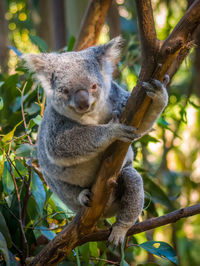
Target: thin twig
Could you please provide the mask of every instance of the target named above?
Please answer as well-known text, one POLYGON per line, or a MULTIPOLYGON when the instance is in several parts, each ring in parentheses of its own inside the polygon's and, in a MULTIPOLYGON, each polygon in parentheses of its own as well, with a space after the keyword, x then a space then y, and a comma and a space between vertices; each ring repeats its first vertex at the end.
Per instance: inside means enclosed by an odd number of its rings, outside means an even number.
MULTIPOLYGON (((27 133, 27 126, 25 116, 23 105, 23 99, 24 93, 27 83, 26 81, 21 92, 21 106, 22 116, 24 124, 24 126, 27 133)), ((27 134, 30 145, 33 145, 31 138, 29 135, 28 136, 27 134)))

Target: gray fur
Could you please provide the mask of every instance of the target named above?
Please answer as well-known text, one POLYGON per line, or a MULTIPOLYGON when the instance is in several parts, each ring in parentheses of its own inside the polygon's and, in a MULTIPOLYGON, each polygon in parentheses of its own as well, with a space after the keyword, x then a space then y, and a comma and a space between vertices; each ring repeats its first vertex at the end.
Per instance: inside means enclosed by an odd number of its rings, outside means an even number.
MULTIPOLYGON (((105 45, 92 47, 80 52, 72 52, 61 54, 49 53, 51 54, 24 55, 23 58, 29 68, 35 73, 36 77, 42 84, 47 95, 47 104, 39 132, 38 149, 38 160, 45 179, 51 188, 69 208, 77 213, 83 205, 90 205, 90 190, 95 180, 101 161, 103 152, 114 140, 121 140, 131 143, 140 134, 144 134, 150 129, 165 107, 168 99, 165 87, 160 83, 154 84, 156 88, 152 87, 150 91, 147 90, 153 101, 138 130, 130 126, 123 125, 116 121, 116 113, 120 115, 130 94, 112 81, 112 74, 113 68, 119 56, 121 41, 119 37, 105 45)), ((123 164, 118 181, 118 187, 114 190, 106 207, 103 216, 108 217, 115 215, 117 219, 109 238, 115 244, 122 242, 127 231, 137 219, 143 208, 144 195, 142 178, 132 166, 133 158, 133 151, 130 147, 123 164)))

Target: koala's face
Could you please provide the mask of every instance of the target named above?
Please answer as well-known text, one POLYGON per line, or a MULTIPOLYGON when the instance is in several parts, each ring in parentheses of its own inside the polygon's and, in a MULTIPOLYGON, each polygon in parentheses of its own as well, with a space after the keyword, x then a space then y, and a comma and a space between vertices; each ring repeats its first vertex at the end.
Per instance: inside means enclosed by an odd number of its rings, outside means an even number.
POLYGON ((99 65, 95 58, 85 58, 85 53, 67 53, 65 54, 57 55, 57 69, 55 67, 50 80, 51 86, 51 103, 58 112, 62 114, 71 118, 74 116, 81 116, 87 113, 92 113, 96 107, 97 109, 101 100, 107 97, 107 93, 109 90, 109 84, 103 76, 99 65))
POLYGON ((79 120, 80 117, 90 113, 100 111, 108 96, 111 84, 112 72, 120 53, 120 48, 122 41, 120 37, 117 37, 105 45, 99 46, 95 46, 79 52, 71 52, 60 54, 53 53, 45 54, 29 54, 21 56, 25 60, 28 67, 35 72, 36 77, 41 83, 46 93, 48 104, 50 103, 59 113, 72 119, 79 120))

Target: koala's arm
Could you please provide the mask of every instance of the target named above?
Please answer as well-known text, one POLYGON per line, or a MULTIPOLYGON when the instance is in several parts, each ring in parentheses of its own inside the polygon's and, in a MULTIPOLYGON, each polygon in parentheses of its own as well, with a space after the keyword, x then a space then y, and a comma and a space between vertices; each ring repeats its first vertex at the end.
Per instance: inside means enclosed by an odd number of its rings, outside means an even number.
POLYGON ((160 82, 156 80, 155 82, 154 80, 154 85, 156 88, 157 89, 150 88, 152 89, 147 88, 147 92, 148 96, 152 99, 152 104, 151 102, 150 106, 145 114, 141 123, 137 131, 137 133, 143 135, 148 132, 159 117, 167 105, 168 101, 168 94, 166 89, 164 85, 160 82))
POLYGON ((88 125, 83 125, 75 126, 70 129, 64 130, 59 130, 59 132, 51 132, 51 129, 47 130, 47 134, 45 146, 46 146, 46 151, 49 159, 54 163, 61 166, 70 166, 85 162, 95 157, 100 153, 106 149, 111 143, 118 139, 127 142, 132 142, 137 136, 133 127, 128 126, 118 123, 108 123, 110 124, 96 125, 98 126, 88 125))

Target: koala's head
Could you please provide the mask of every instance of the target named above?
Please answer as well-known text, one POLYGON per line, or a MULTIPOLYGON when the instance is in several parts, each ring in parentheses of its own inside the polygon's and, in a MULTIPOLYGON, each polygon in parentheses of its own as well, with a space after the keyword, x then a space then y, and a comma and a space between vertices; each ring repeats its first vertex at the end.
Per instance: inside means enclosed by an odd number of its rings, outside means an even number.
POLYGON ((26 54, 21 57, 26 61, 26 65, 31 71, 35 73, 36 78, 41 82, 47 96, 47 102, 53 106, 60 114, 71 118, 75 117, 77 118, 87 113, 92 113, 94 110, 99 112, 108 96, 111 85, 112 75, 113 69, 119 59, 120 53, 120 49, 122 45, 122 41, 121 37, 117 37, 105 45, 95 46, 79 52, 69 52, 60 54, 54 53, 26 54))

